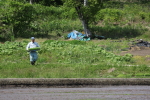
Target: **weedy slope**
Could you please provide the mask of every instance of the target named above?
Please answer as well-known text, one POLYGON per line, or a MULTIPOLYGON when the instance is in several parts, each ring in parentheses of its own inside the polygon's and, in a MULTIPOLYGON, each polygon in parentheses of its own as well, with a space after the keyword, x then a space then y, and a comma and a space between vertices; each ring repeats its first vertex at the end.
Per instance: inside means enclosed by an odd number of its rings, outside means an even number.
MULTIPOLYGON (((110 40, 105 40, 97 42, 93 41, 79 41, 75 40, 71 41, 61 41, 51 40, 47 40, 45 41, 40 43, 41 48, 38 52, 38 56, 39 56, 37 63, 35 66, 30 65, 29 58, 29 53, 25 50, 26 44, 27 46, 27 41, 17 42, 6 42, 0 46, 0 52, 1 50, 0 59, 0 78, 105 78, 124 77, 128 78, 135 77, 149 77, 150 66, 149 68, 148 65, 140 64, 142 65, 137 65, 136 61, 132 55, 130 54, 123 55, 119 55, 120 49, 125 47, 120 44, 120 46, 117 42, 113 42, 110 40), (117 52, 118 54, 115 53, 117 52)), ((125 40, 124 44, 128 43, 125 40)))

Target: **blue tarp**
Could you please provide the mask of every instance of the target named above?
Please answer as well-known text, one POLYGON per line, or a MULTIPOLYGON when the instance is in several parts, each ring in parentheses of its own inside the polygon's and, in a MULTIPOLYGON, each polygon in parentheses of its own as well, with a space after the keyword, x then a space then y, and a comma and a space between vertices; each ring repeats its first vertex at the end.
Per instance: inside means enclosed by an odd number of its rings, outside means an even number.
POLYGON ((90 40, 90 37, 86 37, 86 34, 83 34, 75 30, 71 32, 70 32, 67 37, 70 38, 77 40, 87 41, 90 40))

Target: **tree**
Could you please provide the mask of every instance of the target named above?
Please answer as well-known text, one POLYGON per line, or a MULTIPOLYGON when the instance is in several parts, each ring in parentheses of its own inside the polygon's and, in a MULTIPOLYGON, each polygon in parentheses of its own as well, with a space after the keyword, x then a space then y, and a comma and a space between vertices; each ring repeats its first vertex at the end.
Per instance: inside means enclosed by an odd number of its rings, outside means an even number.
POLYGON ((58 6, 63 4, 62 1, 63 0, 25 0, 31 4, 35 3, 45 5, 43 6, 48 6, 53 5, 54 6, 58 6))
POLYGON ((32 0, 30 0, 30 4, 32 4, 32 0))
POLYGON ((8 2, 4 2, 2 6, 0 6, 1 9, 2 7, 2 10, 0 12, 1 13, 0 20, 1 18, 0 24, 0 28, 2 27, 2 29, 0 29, 0 33, 0 37, 7 38, 3 36, 4 33, 6 37, 7 36, 6 33, 10 36, 15 37, 27 36, 28 35, 30 30, 29 30, 31 26, 30 27, 31 22, 33 22, 34 21, 36 17, 35 14, 35 10, 32 5, 28 4, 26 4, 19 2, 9 0, 8 2), (3 9, 4 8, 6 9, 3 9), (8 27, 5 27, 6 26, 8 27), (9 33, 11 34, 8 34, 9 33))
POLYGON ((65 6, 75 7, 73 8, 75 8, 79 18, 83 26, 84 31, 87 36, 91 37, 92 35, 92 34, 89 28, 89 23, 93 20, 93 16, 98 12, 96 11, 99 11, 102 6, 102 0, 63 0, 65 6))

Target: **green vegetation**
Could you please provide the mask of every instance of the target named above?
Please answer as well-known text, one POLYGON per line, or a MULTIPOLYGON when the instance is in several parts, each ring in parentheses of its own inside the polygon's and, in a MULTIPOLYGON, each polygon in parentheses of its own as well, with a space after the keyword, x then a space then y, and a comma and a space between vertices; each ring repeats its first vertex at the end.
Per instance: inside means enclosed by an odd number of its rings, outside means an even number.
MULTIPOLYGON (((1 41, 12 40, 12 41, 16 38, 20 37, 27 38, 31 36, 33 36, 43 38, 45 37, 52 38, 54 37, 57 38, 60 36, 64 36, 68 33, 73 30, 77 30, 81 32, 83 31, 83 27, 80 21, 76 12, 75 8, 71 6, 67 7, 62 5, 53 6, 53 5, 49 6, 45 6, 41 4, 38 2, 31 5, 32 4, 21 2, 18 1, 20 0, 2 0, 0 3, 0 8, 2 9, 0 12, 0 39, 1 41)), ((108 38, 114 39, 123 38, 132 38, 141 36, 145 37, 145 38, 149 36, 148 32, 150 28, 149 21, 150 23, 150 19, 149 6, 150 2, 142 0, 134 0, 135 2, 125 1, 127 2, 118 1, 114 0, 108 1, 110 0, 105 0, 107 1, 102 2, 96 14, 88 13, 89 15, 87 16, 92 16, 89 23, 89 27, 93 35, 102 35, 108 38)), ((89 10, 94 9, 91 4, 91 9, 87 9, 89 10)))
POLYGON ((122 56, 114 53, 118 52, 119 53, 121 48, 124 48, 126 43, 124 41, 124 46, 123 45, 116 42, 112 42, 111 40, 97 41, 87 41, 89 42, 73 40, 74 41, 67 41, 47 40, 43 42, 40 42, 41 50, 37 51, 39 56, 36 66, 30 65, 29 58, 29 53, 25 50, 26 44, 27 46, 28 41, 24 40, 25 41, 17 42, 6 42, 0 46, 0 52, 1 50, 0 59, 0 78, 115 78, 115 77, 119 78, 121 77, 128 78, 135 77, 133 78, 140 77, 149 77, 149 73, 150 69, 148 65, 142 64, 137 66, 136 59, 133 58, 131 54, 127 54, 122 56), (114 49, 114 48, 119 48, 115 50, 114 49))
MULTIPOLYGON (((141 56, 132 56, 131 54, 121 55, 119 54, 121 50, 127 50, 124 48, 129 48, 128 43, 133 40, 141 38, 147 40, 149 39, 150 35, 149 33, 150 29, 150 12, 149 14, 150 5, 149 7, 150 2, 146 0, 131 2, 127 0, 124 2, 116 0, 104 0, 100 6, 97 13, 93 12, 94 14, 85 12, 87 14, 91 14, 92 20, 89 20, 89 27, 93 35, 105 36, 108 39, 104 40, 93 39, 90 41, 76 41, 78 40, 69 41, 65 40, 67 34, 74 30, 81 32, 83 32, 83 27, 74 8, 70 6, 67 7, 62 4, 63 2, 58 4, 50 0, 42 0, 42 2, 37 2, 30 5, 27 0, 1 0, 0 3, 0 70, 0 78, 117 78, 148 78, 150 77, 149 70, 150 72, 149 61, 144 60, 150 58, 149 54, 145 57, 141 56), (35 66, 30 65, 29 58, 29 52, 25 51, 26 46, 29 41, 25 39, 32 37, 30 36, 35 36, 41 47, 38 53, 39 58, 35 66), (19 42, 16 39, 21 38, 19 42), (123 42, 114 42, 121 40, 123 42), (45 3, 49 1, 50 4, 45 3)), ((87 9, 87 11, 91 10, 92 9, 87 9)))

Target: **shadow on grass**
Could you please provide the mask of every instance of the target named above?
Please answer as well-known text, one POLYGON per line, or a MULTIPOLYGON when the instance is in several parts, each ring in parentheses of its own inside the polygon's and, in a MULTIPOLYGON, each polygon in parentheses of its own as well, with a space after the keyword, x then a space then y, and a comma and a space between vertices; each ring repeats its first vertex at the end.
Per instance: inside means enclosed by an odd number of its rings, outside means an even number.
POLYGON ((133 27, 129 26, 122 27, 118 26, 105 26, 103 27, 99 26, 95 26, 91 28, 91 30, 94 34, 104 36, 107 38, 115 39, 124 38, 134 38, 143 34, 146 30, 147 29, 141 29, 143 28, 137 27, 138 28, 131 26, 133 27))

